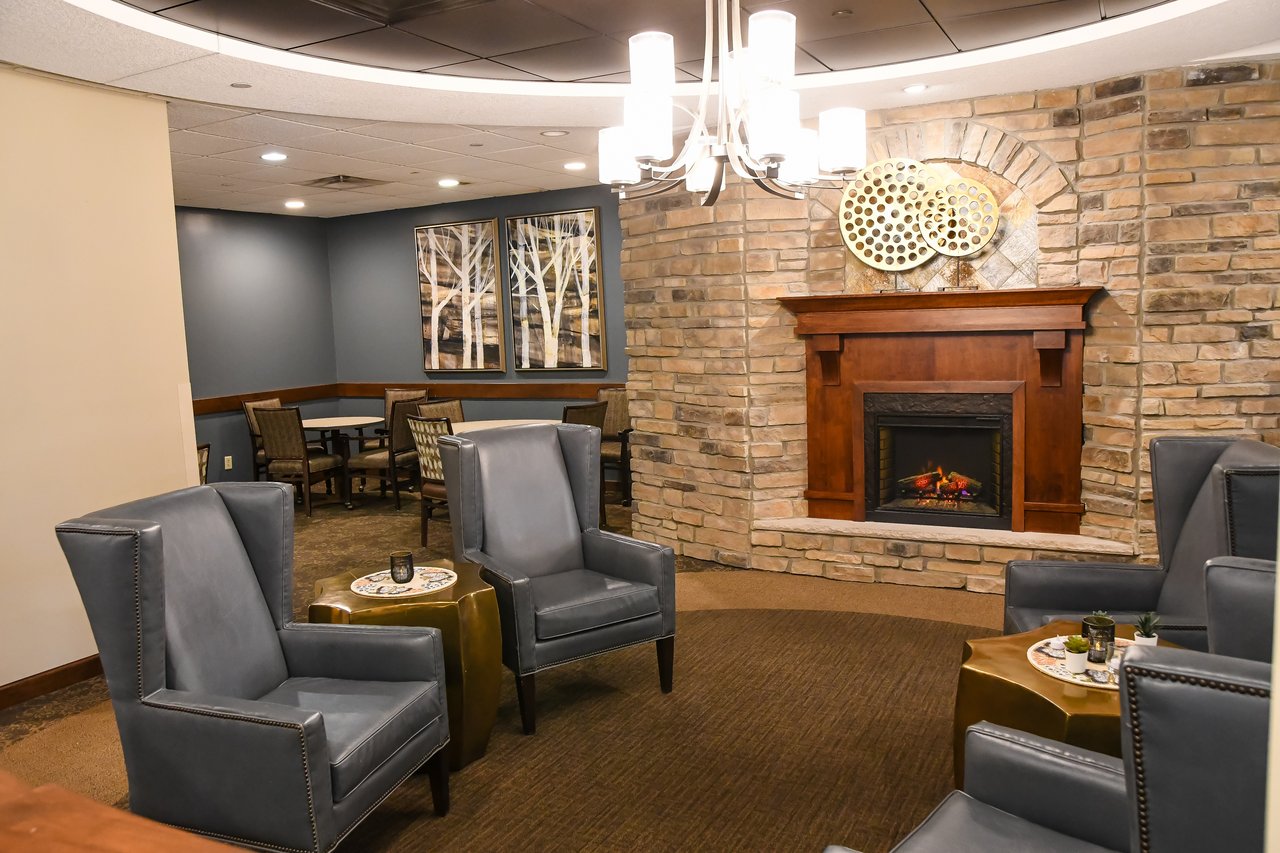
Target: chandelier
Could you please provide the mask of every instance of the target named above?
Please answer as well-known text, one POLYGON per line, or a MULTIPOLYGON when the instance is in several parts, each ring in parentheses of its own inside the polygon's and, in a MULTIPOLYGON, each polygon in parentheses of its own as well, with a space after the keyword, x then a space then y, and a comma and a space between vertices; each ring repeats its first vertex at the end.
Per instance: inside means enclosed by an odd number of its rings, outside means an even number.
POLYGON ((820 112, 817 130, 800 126, 799 94, 792 86, 795 73, 795 16, 778 10, 757 11, 748 18, 747 43, 743 43, 739 0, 707 0, 702 82, 696 112, 676 104, 673 97, 675 84, 674 39, 665 32, 643 32, 629 38, 630 86, 624 100, 624 124, 599 131, 599 182, 611 185, 621 198, 643 198, 683 186, 691 193, 702 194, 702 206, 714 205, 730 171, 773 194, 787 198, 803 198, 805 187, 826 182, 842 182, 866 164, 866 112, 845 106, 820 112), (673 112, 678 108, 689 115, 693 123, 678 155, 673 152, 673 112))

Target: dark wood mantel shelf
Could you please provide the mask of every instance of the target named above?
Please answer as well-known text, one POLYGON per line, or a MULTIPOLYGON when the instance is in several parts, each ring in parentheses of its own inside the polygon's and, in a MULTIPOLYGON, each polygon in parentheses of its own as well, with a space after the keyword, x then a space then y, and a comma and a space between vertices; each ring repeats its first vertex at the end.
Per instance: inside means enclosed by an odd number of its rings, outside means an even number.
POLYGON ((1079 498, 1083 392, 1082 357, 1086 305, 1103 287, 1084 286, 1009 290, 831 295, 784 297, 777 300, 797 317, 796 333, 806 340, 809 455, 809 488, 806 492, 811 517, 864 520, 865 512, 863 393, 892 391, 936 393, 1010 389, 1020 399, 1020 422, 1013 426, 1020 439, 1013 462, 1017 478, 1012 529, 1076 534, 1083 508, 1079 498))

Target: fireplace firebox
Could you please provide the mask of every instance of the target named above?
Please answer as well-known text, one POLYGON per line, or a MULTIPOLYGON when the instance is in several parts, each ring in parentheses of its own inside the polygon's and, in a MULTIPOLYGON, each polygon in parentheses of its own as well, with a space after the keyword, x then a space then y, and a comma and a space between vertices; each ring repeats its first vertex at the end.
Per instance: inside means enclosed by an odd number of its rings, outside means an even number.
POLYGON ((863 396, 866 519, 880 521, 1012 530, 1013 404, 1010 394, 919 393, 868 393, 863 396))

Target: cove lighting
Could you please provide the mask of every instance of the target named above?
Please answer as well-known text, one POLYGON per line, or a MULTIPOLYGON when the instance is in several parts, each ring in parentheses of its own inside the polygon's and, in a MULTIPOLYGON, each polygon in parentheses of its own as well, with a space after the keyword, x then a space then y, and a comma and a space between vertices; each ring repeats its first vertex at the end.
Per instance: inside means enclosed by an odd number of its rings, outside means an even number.
POLYGON ((295 199, 284 201, 284 206, 289 209, 301 209, 306 206, 304 201, 295 199))
POLYGON ((289 159, 285 153, 277 151, 269 151, 260 155, 260 159, 270 162, 281 162, 289 159))

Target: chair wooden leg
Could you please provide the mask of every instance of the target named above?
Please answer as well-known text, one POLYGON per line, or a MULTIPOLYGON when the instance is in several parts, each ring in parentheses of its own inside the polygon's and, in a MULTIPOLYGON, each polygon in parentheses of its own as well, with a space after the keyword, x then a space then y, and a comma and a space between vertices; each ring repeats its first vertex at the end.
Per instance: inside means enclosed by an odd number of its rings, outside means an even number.
POLYGON ((394 467, 390 467, 387 472, 391 481, 394 498, 394 505, 396 510, 401 510, 400 485, 400 479, 398 475, 398 470, 394 467))
POLYGON ((524 734, 531 735, 536 733, 536 715, 535 700, 536 694, 534 673, 522 676, 517 674, 516 681, 518 700, 524 734))
POLYGON ((303 490, 303 494, 305 510, 308 517, 312 517, 311 492, 311 483, 309 474, 305 474, 301 479, 301 486, 303 490))
POLYGON ((443 817, 447 815, 450 806, 449 793, 449 770, 446 749, 439 749, 425 764, 429 779, 435 815, 443 817))
POLYGON ((430 503, 425 497, 421 499, 420 516, 420 545, 424 546, 428 546, 428 533, 430 514, 430 503))
POLYGON ((674 642, 674 636, 657 639, 656 644, 660 681, 661 689, 664 694, 672 692, 673 686, 674 642))

